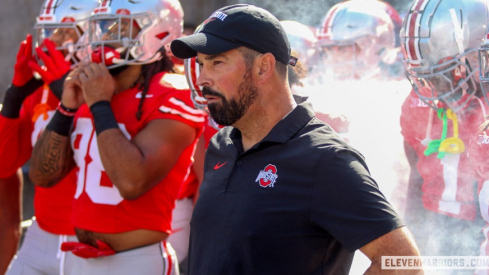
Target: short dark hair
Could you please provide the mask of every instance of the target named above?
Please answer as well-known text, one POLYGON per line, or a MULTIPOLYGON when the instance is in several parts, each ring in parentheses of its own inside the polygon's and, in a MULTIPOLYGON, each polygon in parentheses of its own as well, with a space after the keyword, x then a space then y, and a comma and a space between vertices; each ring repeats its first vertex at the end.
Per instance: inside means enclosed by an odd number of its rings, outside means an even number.
MULTIPOLYGON (((245 63, 247 69, 251 68, 253 62, 256 57, 261 54, 259 52, 249 48, 242 46, 238 48, 237 49, 242 55, 244 59, 245 63)), ((275 67, 278 73, 281 77, 286 78, 287 74, 287 65, 286 65, 281 62, 277 60, 276 65, 275 67)))

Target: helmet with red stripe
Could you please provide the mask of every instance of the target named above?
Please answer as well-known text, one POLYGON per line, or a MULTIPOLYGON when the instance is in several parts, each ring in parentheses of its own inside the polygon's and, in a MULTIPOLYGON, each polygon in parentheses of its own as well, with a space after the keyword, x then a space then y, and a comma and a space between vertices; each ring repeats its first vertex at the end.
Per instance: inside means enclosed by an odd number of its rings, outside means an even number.
POLYGON ((185 74, 189 87, 191 91, 191 97, 194 104, 196 108, 207 111, 208 113, 207 105, 207 101, 204 97, 202 93, 202 87, 197 84, 197 80, 199 75, 199 65, 196 61, 196 57, 184 60, 184 66, 185 74))
POLYGON ((296 57, 308 68, 312 67, 313 63, 312 57, 316 54, 316 47, 317 39, 314 32, 313 28, 296 21, 288 20, 284 20, 280 22, 286 33, 290 44, 291 50, 294 50, 297 55, 296 57))
MULTIPOLYGON (((196 57, 192 57, 192 58, 184 60, 184 68, 185 74, 189 87, 191 91, 191 98, 196 108, 203 110, 208 114, 210 113, 207 107, 207 101, 204 97, 202 93, 202 87, 197 84, 197 80, 199 75, 199 65, 196 61, 196 57)), ((222 126, 217 124, 209 115, 208 125, 212 126, 216 130, 222 129, 222 126)))
POLYGON ((171 41, 181 36, 183 28, 183 11, 179 0, 147 0, 143 1, 121 0, 102 0, 90 18, 89 31, 87 38, 88 48, 88 54, 93 62, 103 62, 110 69, 125 65, 140 64, 149 64, 162 58, 162 51, 169 52, 169 45, 171 41))
POLYGON ((364 0, 352 0, 339 3, 331 7, 326 14, 317 32, 318 44, 323 50, 324 56, 324 69, 332 69, 333 76, 338 79, 353 79, 374 77, 380 73, 382 64, 393 64, 396 58, 397 52, 395 45, 395 37, 394 24, 386 9, 385 3, 380 1, 364 0))
POLYGON ((477 51, 485 35, 488 14, 486 0, 462 0, 452 1, 430 0, 415 0, 404 19, 400 35, 404 66, 406 74, 418 96, 429 105, 436 109, 442 104, 454 111, 458 111, 464 108, 474 95, 480 96, 482 91, 478 75, 479 65, 477 51))
POLYGON ((39 15, 36 19, 36 23, 34 27, 36 31, 36 41, 38 46, 42 45, 45 38, 52 40, 56 45, 58 50, 62 51, 73 63, 78 62, 74 55, 81 45, 78 43, 83 34, 88 30, 88 19, 95 8, 98 4, 98 0, 45 0, 41 8, 39 15))

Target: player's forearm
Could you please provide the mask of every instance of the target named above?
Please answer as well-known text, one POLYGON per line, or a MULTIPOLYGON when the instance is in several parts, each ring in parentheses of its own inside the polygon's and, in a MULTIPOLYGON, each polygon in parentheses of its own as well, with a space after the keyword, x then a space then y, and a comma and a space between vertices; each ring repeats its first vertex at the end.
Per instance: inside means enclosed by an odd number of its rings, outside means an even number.
POLYGON ((97 140, 101 161, 105 171, 110 180, 118 189, 122 197, 126 199, 135 199, 142 195, 159 181, 150 179, 147 167, 147 163, 142 153, 137 146, 125 137, 119 129, 109 129, 98 135, 97 140))
POLYGON ((66 176, 75 166, 73 159, 73 153, 70 146, 70 141, 69 137, 61 135, 50 130, 46 129, 37 141, 32 153, 29 174, 30 178, 35 185, 46 187, 53 186, 66 176))
POLYGON ((0 179, 0 224, 3 226, 0 226, 0 274, 4 274, 12 258, 15 254, 18 247, 21 234, 20 224, 22 217, 21 205, 22 201, 21 193, 22 189, 22 174, 20 168, 18 171, 12 175, 8 177, 0 179))

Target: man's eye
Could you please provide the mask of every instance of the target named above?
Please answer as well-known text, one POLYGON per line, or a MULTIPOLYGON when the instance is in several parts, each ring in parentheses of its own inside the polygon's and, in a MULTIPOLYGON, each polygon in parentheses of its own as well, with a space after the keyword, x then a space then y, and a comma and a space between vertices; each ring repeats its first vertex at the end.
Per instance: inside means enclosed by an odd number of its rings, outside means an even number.
POLYGON ((214 61, 213 60, 213 65, 217 65, 222 63, 222 61, 216 61, 218 60, 214 61))

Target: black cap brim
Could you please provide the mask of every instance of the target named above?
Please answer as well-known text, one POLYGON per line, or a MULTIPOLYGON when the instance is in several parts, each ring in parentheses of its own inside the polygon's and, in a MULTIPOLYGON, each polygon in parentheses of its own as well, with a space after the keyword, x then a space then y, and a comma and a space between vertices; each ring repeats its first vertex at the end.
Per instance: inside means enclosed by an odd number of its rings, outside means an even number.
POLYGON ((217 54, 231 50, 240 47, 241 45, 235 42, 227 40, 211 34, 205 33, 197 33, 192 35, 179 38, 172 41, 170 46, 172 54, 178 58, 183 59, 194 57, 197 55, 197 52, 209 55, 217 54))

